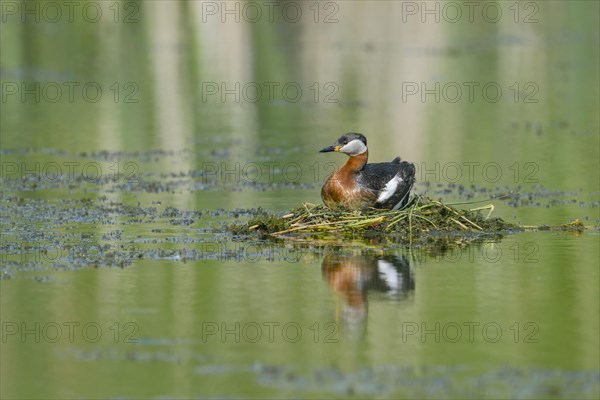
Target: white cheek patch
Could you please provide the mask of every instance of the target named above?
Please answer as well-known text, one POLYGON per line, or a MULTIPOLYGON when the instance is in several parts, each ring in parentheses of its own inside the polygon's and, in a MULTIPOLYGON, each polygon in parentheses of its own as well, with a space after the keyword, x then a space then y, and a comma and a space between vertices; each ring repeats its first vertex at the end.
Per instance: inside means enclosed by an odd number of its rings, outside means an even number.
POLYGON ((356 139, 351 141, 340 149, 339 151, 348 155, 352 156, 364 153, 367 149, 366 145, 360 140, 356 139))
POLYGON ((392 197, 398 188, 403 179, 397 174, 389 181, 380 193, 376 201, 378 203, 382 203, 386 201, 392 197))

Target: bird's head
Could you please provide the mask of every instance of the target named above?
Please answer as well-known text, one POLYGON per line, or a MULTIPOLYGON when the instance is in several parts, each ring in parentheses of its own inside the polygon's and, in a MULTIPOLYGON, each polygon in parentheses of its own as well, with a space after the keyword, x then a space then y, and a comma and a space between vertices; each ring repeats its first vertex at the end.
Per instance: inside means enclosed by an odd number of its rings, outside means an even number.
POLYGON ((365 153, 367 150, 367 140, 365 136, 359 133, 346 133, 339 138, 333 145, 326 147, 320 150, 320 152, 333 152, 331 151, 340 152, 346 154, 350 156, 356 156, 365 153))

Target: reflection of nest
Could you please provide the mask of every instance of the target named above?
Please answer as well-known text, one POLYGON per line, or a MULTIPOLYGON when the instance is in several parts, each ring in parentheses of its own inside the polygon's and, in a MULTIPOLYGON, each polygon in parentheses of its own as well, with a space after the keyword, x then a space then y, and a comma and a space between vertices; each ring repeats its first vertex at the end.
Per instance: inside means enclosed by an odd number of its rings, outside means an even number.
POLYGON ((400 299, 406 297, 415 287, 414 279, 411 273, 408 261, 405 257, 387 256, 378 256, 366 254, 354 255, 336 253, 329 253, 324 259, 322 265, 323 276, 332 290, 343 298, 343 307, 342 318, 346 320, 363 320, 367 313, 367 292, 374 292, 386 293, 390 297, 400 299))

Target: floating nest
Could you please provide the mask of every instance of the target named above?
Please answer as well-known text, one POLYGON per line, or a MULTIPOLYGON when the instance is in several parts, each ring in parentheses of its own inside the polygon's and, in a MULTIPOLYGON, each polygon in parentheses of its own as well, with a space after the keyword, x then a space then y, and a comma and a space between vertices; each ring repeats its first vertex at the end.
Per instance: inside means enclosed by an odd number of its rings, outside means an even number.
POLYGON ((367 238, 386 236, 392 236, 402 240, 411 241, 426 234, 432 234, 440 232, 458 232, 465 233, 515 231, 523 230, 517 225, 508 223, 498 218, 489 218, 495 206, 491 205, 465 210, 457 209, 441 202, 417 195, 404 209, 395 211, 383 210, 372 208, 358 211, 341 208, 331 209, 321 205, 305 203, 300 207, 282 216, 270 214, 264 211, 259 212, 245 224, 235 224, 228 227, 233 234, 249 234, 256 232, 277 237, 305 234, 317 235, 321 237, 333 234, 337 236, 355 237, 359 236, 367 238))
POLYGON ((571 223, 558 226, 523 226, 507 222, 499 218, 490 217, 495 207, 491 204, 469 209, 460 209, 453 207, 460 204, 467 205, 475 202, 446 204, 423 196, 415 196, 404 209, 395 211, 376 209, 372 208, 358 211, 341 208, 331 209, 319 204, 304 203, 302 207, 297 208, 282 216, 272 214, 261 210, 246 223, 237 223, 229 226, 228 230, 237 235, 248 235, 254 233, 275 237, 308 236, 315 238, 325 238, 329 236, 355 238, 374 238, 389 237, 404 242, 435 237, 452 235, 470 238, 531 230, 555 229, 577 231, 583 230, 583 224, 577 220, 571 223))

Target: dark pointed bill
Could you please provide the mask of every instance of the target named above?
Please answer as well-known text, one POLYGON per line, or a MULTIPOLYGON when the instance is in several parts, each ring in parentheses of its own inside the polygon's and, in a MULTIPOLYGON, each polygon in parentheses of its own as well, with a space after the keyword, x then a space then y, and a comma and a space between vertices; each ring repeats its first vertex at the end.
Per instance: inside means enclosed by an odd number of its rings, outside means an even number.
POLYGON ((336 151, 336 147, 335 145, 331 145, 331 146, 326 147, 320 150, 319 152, 323 153, 326 152, 331 152, 336 151))

